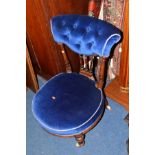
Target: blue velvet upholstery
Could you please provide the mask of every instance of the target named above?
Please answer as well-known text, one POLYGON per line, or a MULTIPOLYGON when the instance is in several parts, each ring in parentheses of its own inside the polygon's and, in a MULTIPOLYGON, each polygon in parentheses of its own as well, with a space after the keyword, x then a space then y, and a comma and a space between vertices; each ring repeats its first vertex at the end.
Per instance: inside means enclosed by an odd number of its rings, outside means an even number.
MULTIPOLYGON (((95 82, 82 75, 75 73, 61 73, 52 78, 38 91, 33 100, 32 109, 34 115, 42 127, 52 134, 60 135, 62 136, 79 134, 94 124, 94 123, 99 117, 103 112, 105 105, 105 98, 104 98, 101 90, 95 87, 95 82)), ((107 57, 110 55, 111 47, 119 41, 121 37, 120 32, 117 28, 110 24, 104 21, 99 20, 88 16, 74 15, 55 16, 51 21, 51 30, 55 41, 59 43, 64 43, 74 51, 80 54, 91 55, 97 55, 107 57)))
POLYGON ((103 95, 101 90, 95 87, 95 82, 82 75, 75 73, 61 73, 52 78, 38 91, 33 100, 32 109, 35 117, 43 128, 49 132, 53 134, 62 135, 60 136, 68 135, 72 135, 80 133, 92 125, 98 118, 102 113, 104 109, 104 100, 103 95))
POLYGON ((51 22, 51 30, 53 34, 54 39, 56 42, 63 43, 65 44, 75 52, 86 55, 97 55, 107 57, 110 55, 111 47, 115 44, 121 39, 120 30, 111 24, 101 20, 92 17, 80 15, 61 15, 59 16, 55 16, 55 17, 51 19, 50 24, 51 22))

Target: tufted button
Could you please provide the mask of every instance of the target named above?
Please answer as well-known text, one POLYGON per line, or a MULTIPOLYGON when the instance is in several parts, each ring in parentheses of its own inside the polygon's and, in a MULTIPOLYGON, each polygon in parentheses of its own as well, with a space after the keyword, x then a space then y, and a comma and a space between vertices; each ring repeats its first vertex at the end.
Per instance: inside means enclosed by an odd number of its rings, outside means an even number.
POLYGON ((81 40, 80 41, 79 39, 78 44, 81 44, 81 40))
POLYGON ((98 32, 98 35, 102 35, 103 33, 102 29, 101 31, 100 29, 98 32))
POLYGON ((91 44, 94 45, 94 43, 96 42, 92 41, 91 44))
POLYGON ((79 24, 75 23, 74 22, 73 29, 76 29, 78 25, 79 24))
POLYGON ((75 44, 75 47, 78 49, 80 49, 81 45, 79 44, 75 44))
POLYGON ((64 20, 62 20, 62 25, 63 27, 66 23, 66 21, 64 20))
POLYGON ((91 49, 94 43, 93 41, 91 42, 86 44, 87 48, 90 49, 91 49))
POLYGON ((86 26, 86 31, 87 33, 90 32, 91 29, 89 25, 87 28, 86 26))
POLYGON ((65 40, 69 40, 69 35, 62 35, 64 39, 65 40))

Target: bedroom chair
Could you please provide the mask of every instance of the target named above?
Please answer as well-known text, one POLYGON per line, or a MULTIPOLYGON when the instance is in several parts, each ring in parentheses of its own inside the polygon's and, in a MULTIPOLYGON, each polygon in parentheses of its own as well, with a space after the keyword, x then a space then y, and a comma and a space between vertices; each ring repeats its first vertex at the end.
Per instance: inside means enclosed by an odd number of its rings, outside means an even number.
POLYGON ((104 112, 106 99, 103 92, 104 77, 105 71, 105 64, 110 54, 111 50, 114 45, 120 41, 121 37, 121 33, 119 29, 109 23, 92 17, 81 15, 60 15, 52 18, 50 22, 51 26, 51 31, 54 39, 57 43, 66 45, 75 52, 79 54, 88 55, 86 56, 95 55, 99 56, 98 71, 97 70, 98 75, 97 82, 94 81, 83 75, 76 73, 60 73, 56 75, 47 81, 45 85, 41 87, 34 97, 32 103, 32 109, 34 116, 41 126, 44 129, 51 134, 56 135, 62 137, 75 137, 76 141, 77 141, 76 146, 80 147, 84 145, 85 141, 85 134, 93 128, 98 123, 102 116, 104 112))

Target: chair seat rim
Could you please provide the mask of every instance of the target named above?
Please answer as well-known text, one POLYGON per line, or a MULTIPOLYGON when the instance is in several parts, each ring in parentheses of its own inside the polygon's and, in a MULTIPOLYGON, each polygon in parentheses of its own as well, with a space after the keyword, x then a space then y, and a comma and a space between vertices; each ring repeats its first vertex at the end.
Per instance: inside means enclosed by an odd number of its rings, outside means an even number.
MULTIPOLYGON (((98 114, 100 109, 102 109, 102 105, 104 108, 103 104, 104 105, 103 101, 104 99, 102 91, 100 88, 96 88, 99 90, 100 90, 101 97, 100 102, 98 105, 97 109, 95 109, 95 111, 87 120, 83 121, 83 123, 76 126, 74 126, 68 129, 63 129, 63 126, 62 129, 58 129, 51 126, 53 125, 49 124, 49 125, 44 123, 44 122, 40 120, 42 119, 39 119, 35 112, 33 108, 32 109, 33 114, 35 117, 35 118, 39 123, 42 127, 50 133, 52 134, 52 131, 54 135, 55 132, 60 132, 60 134, 55 134, 57 135, 61 135, 65 134, 65 133, 70 131, 71 132, 76 131, 74 130, 80 129, 80 128, 85 126, 85 125, 91 121, 93 120, 96 115, 97 114, 98 114)), ((75 74, 73 73, 60 73, 56 75, 49 80, 49 81, 63 74, 75 74)), ((92 80, 87 77, 87 76, 81 74, 77 74, 83 76, 90 80, 92 80)), ((32 105, 34 105, 34 100, 33 98, 32 105)), ((44 86, 41 87, 41 88, 42 89, 44 86)), ((96 121, 96 120, 95 120, 92 124, 96 121)), ((97 119, 99 117, 95 118, 97 119)))

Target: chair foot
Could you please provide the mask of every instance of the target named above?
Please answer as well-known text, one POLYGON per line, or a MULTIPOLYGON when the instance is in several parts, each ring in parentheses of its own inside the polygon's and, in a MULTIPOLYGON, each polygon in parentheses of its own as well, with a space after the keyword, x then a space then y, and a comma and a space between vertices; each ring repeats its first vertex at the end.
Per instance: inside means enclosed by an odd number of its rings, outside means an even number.
POLYGON ((76 147, 81 147, 85 145, 85 135, 83 134, 79 134, 81 135, 76 135, 75 138, 77 142, 76 145, 76 147))
POLYGON ((76 146, 77 147, 81 147, 85 145, 85 142, 79 144, 77 141, 76 146))
POLYGON ((112 109, 110 105, 107 105, 106 108, 107 110, 111 111, 112 109))
POLYGON ((105 102, 106 108, 107 110, 111 111, 112 109, 108 102, 107 98, 105 102))

